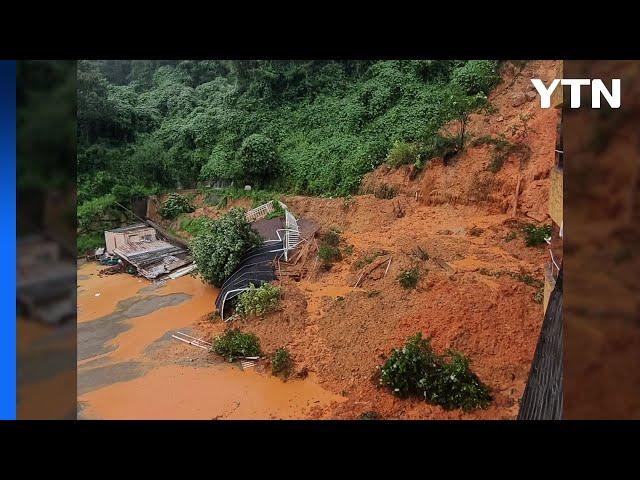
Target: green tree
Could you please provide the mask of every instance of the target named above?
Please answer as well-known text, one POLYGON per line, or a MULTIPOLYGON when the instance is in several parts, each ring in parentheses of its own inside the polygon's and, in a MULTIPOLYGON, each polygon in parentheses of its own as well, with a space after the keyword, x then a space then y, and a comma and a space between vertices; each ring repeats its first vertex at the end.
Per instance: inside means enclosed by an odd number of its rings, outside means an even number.
POLYGON ((191 241, 191 248, 193 256, 198 268, 199 275, 206 281, 220 288, 224 281, 238 266, 245 253, 251 248, 260 244, 261 240, 258 234, 245 219, 244 210, 235 207, 219 219, 208 223, 191 241))
POLYGON ((273 177, 277 174, 279 166, 279 159, 277 155, 274 142, 266 136, 261 134, 254 134, 249 136, 243 141, 239 151, 239 157, 242 170, 247 180, 260 182, 273 177))

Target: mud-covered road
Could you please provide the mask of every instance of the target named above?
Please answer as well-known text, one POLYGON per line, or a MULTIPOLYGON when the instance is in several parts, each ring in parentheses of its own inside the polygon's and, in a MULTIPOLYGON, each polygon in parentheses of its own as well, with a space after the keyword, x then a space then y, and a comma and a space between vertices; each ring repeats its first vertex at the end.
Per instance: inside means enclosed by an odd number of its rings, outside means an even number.
MULTIPOLYGON (((242 371, 238 364, 228 364, 209 352, 175 340, 170 336, 177 331, 198 335, 198 325, 208 321, 207 316, 213 309, 216 291, 196 278, 185 276, 160 286, 127 274, 99 276, 100 265, 86 262, 78 268, 78 419, 269 419, 318 418, 331 402, 340 402, 341 398, 321 388, 313 379, 282 381, 269 374, 252 370, 242 371)), ((224 328, 220 323, 207 327, 211 336, 224 328)))

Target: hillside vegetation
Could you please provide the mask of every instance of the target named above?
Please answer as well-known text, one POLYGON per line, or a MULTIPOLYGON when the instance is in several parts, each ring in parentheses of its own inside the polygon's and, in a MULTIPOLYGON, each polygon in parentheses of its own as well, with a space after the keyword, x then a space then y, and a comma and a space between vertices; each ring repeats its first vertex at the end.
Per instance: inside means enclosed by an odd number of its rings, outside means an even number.
POLYGON ((451 120, 459 120, 462 134, 467 113, 487 105, 486 95, 499 80, 497 61, 422 60, 418 61, 80 61, 78 67, 78 197, 80 224, 90 225, 95 215, 119 202, 172 189, 193 187, 201 183, 221 181, 290 193, 327 196, 344 196, 356 191, 363 176, 390 157, 394 164, 419 160, 419 166, 448 146, 457 148, 464 138, 447 139, 437 136, 438 129, 451 120))

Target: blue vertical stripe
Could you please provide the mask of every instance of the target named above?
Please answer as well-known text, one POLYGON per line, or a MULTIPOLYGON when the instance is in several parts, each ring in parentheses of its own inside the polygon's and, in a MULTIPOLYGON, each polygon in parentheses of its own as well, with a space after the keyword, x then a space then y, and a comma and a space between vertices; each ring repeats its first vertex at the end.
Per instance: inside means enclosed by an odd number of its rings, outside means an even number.
POLYGON ((16 301, 15 297, 16 281, 16 61, 0 61, 0 254, 2 258, 2 272, 0 279, 0 419, 16 419, 16 301))

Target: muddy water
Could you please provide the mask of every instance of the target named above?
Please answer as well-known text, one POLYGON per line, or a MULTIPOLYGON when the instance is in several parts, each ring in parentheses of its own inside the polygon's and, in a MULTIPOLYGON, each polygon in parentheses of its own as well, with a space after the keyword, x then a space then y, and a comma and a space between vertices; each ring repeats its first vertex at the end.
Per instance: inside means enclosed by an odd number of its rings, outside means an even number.
POLYGON ((267 373, 259 373, 254 370, 242 371, 237 364, 228 364, 208 352, 172 339, 171 334, 177 330, 197 335, 198 325, 213 309, 217 290, 190 276, 185 276, 160 286, 127 274, 99 277, 98 272, 102 267, 91 262, 78 268, 78 397, 80 418, 117 419, 265 419, 321 418, 328 405, 343 399, 322 389, 311 376, 306 379, 283 382, 267 373))
POLYGON ((307 380, 284 382, 272 376, 259 373, 252 370, 243 371, 236 367, 222 364, 204 368, 169 365, 160 367, 134 380, 109 386, 85 395, 82 400, 87 403, 82 411, 87 418, 122 419, 296 419, 312 417, 318 409, 340 398, 322 390, 316 383, 307 380))

